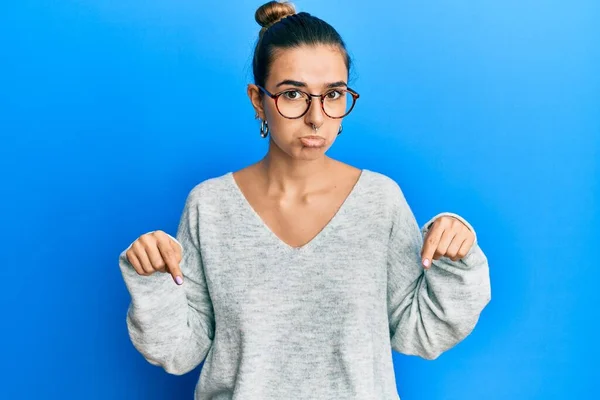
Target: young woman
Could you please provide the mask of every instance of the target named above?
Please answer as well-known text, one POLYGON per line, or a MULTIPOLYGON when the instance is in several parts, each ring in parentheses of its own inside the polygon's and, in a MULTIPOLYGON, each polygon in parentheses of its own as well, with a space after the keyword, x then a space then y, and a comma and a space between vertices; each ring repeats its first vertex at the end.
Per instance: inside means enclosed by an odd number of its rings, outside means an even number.
POLYGON ((346 165, 325 155, 342 130, 342 119, 352 110, 359 95, 347 85, 351 63, 343 41, 331 25, 307 13, 297 13, 291 4, 271 1, 258 8, 255 17, 261 28, 253 62, 255 84, 248 85, 248 95, 261 123, 260 136, 270 141, 266 157, 246 168, 201 182, 189 192, 175 238, 159 230, 142 235, 120 254, 120 267, 132 300, 126 318, 131 341, 148 361, 172 374, 184 374, 205 361, 195 392, 196 399, 378 399, 398 399, 391 350, 432 360, 468 336, 491 297, 488 264, 469 223, 454 213, 440 213, 420 229, 398 184, 383 174, 346 165))

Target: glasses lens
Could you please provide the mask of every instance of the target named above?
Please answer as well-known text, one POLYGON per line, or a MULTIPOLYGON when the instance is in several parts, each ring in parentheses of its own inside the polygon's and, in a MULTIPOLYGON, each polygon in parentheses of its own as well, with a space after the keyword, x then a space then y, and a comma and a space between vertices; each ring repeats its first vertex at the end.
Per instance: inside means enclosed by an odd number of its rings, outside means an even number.
POLYGON ((329 91, 325 96, 324 101, 324 107, 325 113, 329 116, 333 118, 340 118, 348 114, 351 110, 354 104, 354 98, 351 93, 345 90, 339 89, 329 91))
POLYGON ((296 118, 304 114, 307 109, 309 105, 309 98, 306 94, 296 90, 290 90, 284 92, 278 97, 277 106, 280 112, 284 117, 291 118, 296 118))

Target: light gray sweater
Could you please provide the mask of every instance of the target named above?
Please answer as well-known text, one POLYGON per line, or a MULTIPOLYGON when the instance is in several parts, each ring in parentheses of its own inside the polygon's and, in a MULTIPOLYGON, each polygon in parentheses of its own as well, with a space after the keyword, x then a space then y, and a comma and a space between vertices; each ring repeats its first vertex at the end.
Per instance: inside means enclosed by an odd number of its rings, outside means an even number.
POLYGON ((130 339, 135 347, 149 362, 177 375, 189 372, 205 360, 195 392, 195 400, 281 400, 286 399, 345 400, 398 400, 391 350, 432 360, 470 334, 491 297, 491 291, 487 258, 476 242, 464 258, 455 262, 446 257, 433 261, 431 269, 424 271, 420 253, 429 224, 442 215, 453 215, 474 230, 464 219, 453 213, 439 213, 420 229, 399 185, 388 176, 364 169, 360 178, 335 216, 313 240, 298 250, 284 243, 267 227, 247 201, 230 173, 206 180, 193 188, 187 197, 175 239, 182 248, 183 285, 178 286, 169 274, 138 275, 127 260, 124 249, 119 258, 120 269, 132 299, 126 317, 130 339))

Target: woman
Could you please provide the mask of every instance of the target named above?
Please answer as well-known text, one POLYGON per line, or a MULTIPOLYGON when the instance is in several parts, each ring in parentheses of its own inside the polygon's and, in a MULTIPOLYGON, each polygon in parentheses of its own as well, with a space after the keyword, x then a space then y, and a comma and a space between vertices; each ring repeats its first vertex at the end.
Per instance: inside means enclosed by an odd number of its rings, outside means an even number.
POLYGON ((307 13, 297 13, 291 4, 271 1, 258 8, 255 17, 262 27, 253 62, 255 83, 248 86, 248 95, 261 123, 260 135, 269 140, 269 148, 265 158, 239 171, 206 180, 192 189, 187 198, 175 238, 159 230, 144 234, 120 255, 120 267, 132 300, 126 319, 132 342, 148 361, 172 374, 184 374, 205 361, 195 393, 196 399, 398 399, 390 349, 432 360, 465 338, 472 330, 491 296, 487 259, 477 244, 473 227, 453 212, 436 215, 420 230, 399 186, 391 178, 376 172, 354 168, 324 155, 342 130, 341 120, 351 111, 359 94, 347 87, 350 62, 343 40, 329 24, 307 13))

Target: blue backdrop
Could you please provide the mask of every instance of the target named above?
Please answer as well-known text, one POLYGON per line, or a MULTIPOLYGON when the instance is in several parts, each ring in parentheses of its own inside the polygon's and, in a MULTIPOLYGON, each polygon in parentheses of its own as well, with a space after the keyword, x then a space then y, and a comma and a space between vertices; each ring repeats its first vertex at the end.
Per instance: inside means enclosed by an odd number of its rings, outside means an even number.
MULTIPOLYGON (((201 366, 184 376, 173 376, 146 362, 129 341, 124 320, 129 298, 118 268, 118 254, 141 234, 159 228, 174 235, 186 195, 201 180, 249 165, 267 150, 245 90, 251 79, 251 56, 259 27, 252 18, 259 1, 129 0, 124 2, 94 0, 19 1, 0 4, 0 102, 1 246, 3 258, 0 399, 191 399, 201 366)), ((356 108, 344 122, 344 131, 328 154, 351 164, 385 173, 399 181, 420 225, 440 211, 457 212, 473 224, 491 267, 492 299, 471 336, 433 362, 393 352, 398 388, 402 399, 598 399, 593 380, 599 379, 597 330, 599 293, 595 280, 599 234, 600 60, 600 1, 529 0, 426 2, 383 0, 378 2, 298 0, 296 6, 330 22, 343 35, 356 65, 350 84, 362 95, 356 108)))

